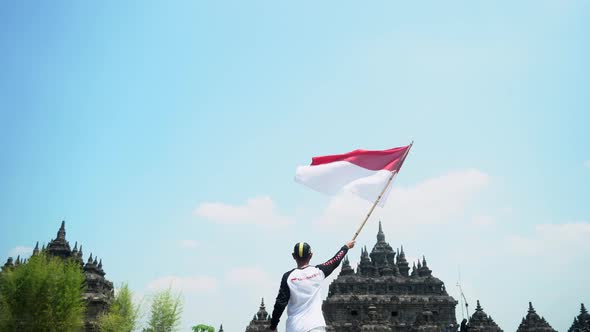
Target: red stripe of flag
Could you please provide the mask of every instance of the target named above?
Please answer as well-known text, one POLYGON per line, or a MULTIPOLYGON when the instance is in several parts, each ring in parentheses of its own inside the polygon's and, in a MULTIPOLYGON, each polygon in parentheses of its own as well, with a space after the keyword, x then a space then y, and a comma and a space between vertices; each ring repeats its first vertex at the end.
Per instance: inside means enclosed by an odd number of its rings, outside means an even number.
POLYGON ((339 161, 346 161, 366 169, 378 171, 378 170, 399 171, 402 165, 404 156, 410 147, 410 145, 402 147, 398 147, 386 150, 365 150, 359 149, 344 154, 314 157, 313 156, 311 166, 326 164, 339 161))

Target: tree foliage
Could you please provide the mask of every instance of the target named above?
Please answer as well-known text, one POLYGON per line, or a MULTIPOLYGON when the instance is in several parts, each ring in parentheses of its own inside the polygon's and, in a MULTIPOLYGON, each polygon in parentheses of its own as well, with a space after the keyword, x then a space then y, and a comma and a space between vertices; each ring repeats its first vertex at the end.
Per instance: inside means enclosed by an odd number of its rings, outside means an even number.
POLYGON ((198 324, 200 325, 193 326, 192 329, 193 332, 215 332, 215 328, 214 327, 202 324, 198 324))
POLYGON ((152 301, 148 326, 144 331, 147 332, 168 332, 177 331, 180 324, 183 307, 182 300, 180 294, 173 294, 170 288, 169 289, 157 292, 153 297, 152 301))
POLYGON ((0 276, 0 331, 36 331, 61 332, 78 331, 83 325, 86 305, 83 299, 84 275, 80 265, 76 262, 55 257, 49 257, 42 253, 32 256, 26 263, 1 271, 0 276))
POLYGON ((131 332, 136 328, 140 310, 140 305, 133 302, 133 294, 130 290, 127 284, 123 283, 117 291, 114 299, 108 311, 100 316, 98 319, 98 324, 100 331, 109 332, 131 332))

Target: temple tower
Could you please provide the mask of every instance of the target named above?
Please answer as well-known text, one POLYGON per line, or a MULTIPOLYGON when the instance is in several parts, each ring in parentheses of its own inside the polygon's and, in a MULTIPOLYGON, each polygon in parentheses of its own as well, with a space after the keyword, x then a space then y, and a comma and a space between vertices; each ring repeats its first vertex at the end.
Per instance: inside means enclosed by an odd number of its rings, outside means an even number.
POLYGON ((529 302, 529 308, 526 317, 523 318, 522 321, 517 330, 517 332, 558 332, 549 325, 544 318, 538 315, 533 307, 531 302, 529 302))
POLYGON ((258 311, 254 316, 252 320, 244 332, 257 332, 268 331, 270 325, 270 321, 271 317, 266 310, 263 297, 258 311))
MULTIPOLYGON (((83 261, 82 245, 78 250, 77 242, 72 250, 66 238, 65 221, 62 222, 57 234, 56 238, 50 241, 47 246, 43 245, 42 249, 40 250, 37 242, 33 251, 33 255, 37 255, 41 252, 50 256, 59 257, 62 259, 71 259, 79 263, 83 271, 85 278, 85 284, 86 288, 83 297, 87 304, 84 331, 99 331, 96 325, 99 314, 107 310, 114 297, 114 288, 112 282, 103 277, 106 275, 102 265, 102 261, 91 255, 85 265, 83 261)), ((15 262, 10 256, 2 269, 12 268, 19 265, 26 260, 21 261, 20 255, 15 262)))
POLYGON ((574 320, 571 326, 568 330, 568 332, 573 332, 590 331, 590 315, 586 309, 583 303, 581 305, 580 314, 574 318, 574 320))
POLYGON ((503 332, 494 321, 491 316, 488 316, 484 311, 480 304, 479 300, 477 300, 477 305, 474 313, 471 318, 469 322, 469 326, 473 329, 475 329, 479 332, 503 332))
POLYGON ((370 259, 373 264, 376 268, 381 275, 382 269, 386 266, 390 266, 395 264, 395 256, 396 254, 390 245, 385 240, 385 234, 383 233, 381 221, 379 221, 379 228, 377 236, 377 242, 374 246, 372 250, 370 255, 370 259))
POLYGON ((401 246, 401 250, 399 253, 397 261, 397 266, 401 275, 407 277, 409 276, 409 272, 410 268, 409 269, 409 264, 406 259, 405 256, 403 245, 401 246))
POLYGON ((47 254, 64 259, 70 258, 72 253, 69 243, 66 239, 65 222, 66 221, 62 221, 61 225, 58 231, 55 239, 50 241, 46 249, 47 254))
POLYGON ((386 241, 381 222, 377 235, 377 242, 369 254, 366 248, 361 248, 361 257, 355 274, 347 257, 343 260, 341 272, 329 287, 329 294, 322 306, 329 332, 354 332, 363 331, 384 332, 439 331, 443 330, 454 331, 456 326, 455 309, 457 302, 446 293, 443 282, 432 276, 432 272, 426 264, 424 257, 419 267, 411 277, 403 246, 398 255, 386 241))

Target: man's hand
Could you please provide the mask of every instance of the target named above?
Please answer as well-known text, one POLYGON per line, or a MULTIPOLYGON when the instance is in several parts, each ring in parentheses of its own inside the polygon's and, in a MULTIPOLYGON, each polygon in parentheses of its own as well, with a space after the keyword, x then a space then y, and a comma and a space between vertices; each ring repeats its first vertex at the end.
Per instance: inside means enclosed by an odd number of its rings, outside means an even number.
POLYGON ((356 241, 350 241, 346 243, 346 246, 350 249, 352 249, 355 245, 356 241))

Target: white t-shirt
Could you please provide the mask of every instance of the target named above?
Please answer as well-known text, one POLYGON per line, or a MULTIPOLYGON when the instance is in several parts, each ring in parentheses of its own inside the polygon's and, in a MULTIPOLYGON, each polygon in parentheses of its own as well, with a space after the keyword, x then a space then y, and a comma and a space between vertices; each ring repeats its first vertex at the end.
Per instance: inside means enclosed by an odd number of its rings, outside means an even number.
POLYGON ((316 267, 309 266, 302 269, 297 268, 290 273, 287 279, 287 284, 290 291, 290 296, 287 308, 287 312, 288 316, 286 324, 286 332, 306 332, 314 328, 326 325, 321 308, 322 302, 320 288, 322 282, 325 278, 324 272, 316 267))
POLYGON ((348 248, 344 245, 336 254, 333 258, 322 264, 315 266, 307 266, 303 268, 297 268, 287 272, 283 276, 271 320, 271 328, 278 326, 279 318, 287 305, 287 311, 286 332, 307 332, 315 328, 326 326, 322 311, 322 301, 320 289, 323 280, 330 275, 347 253, 348 248))

